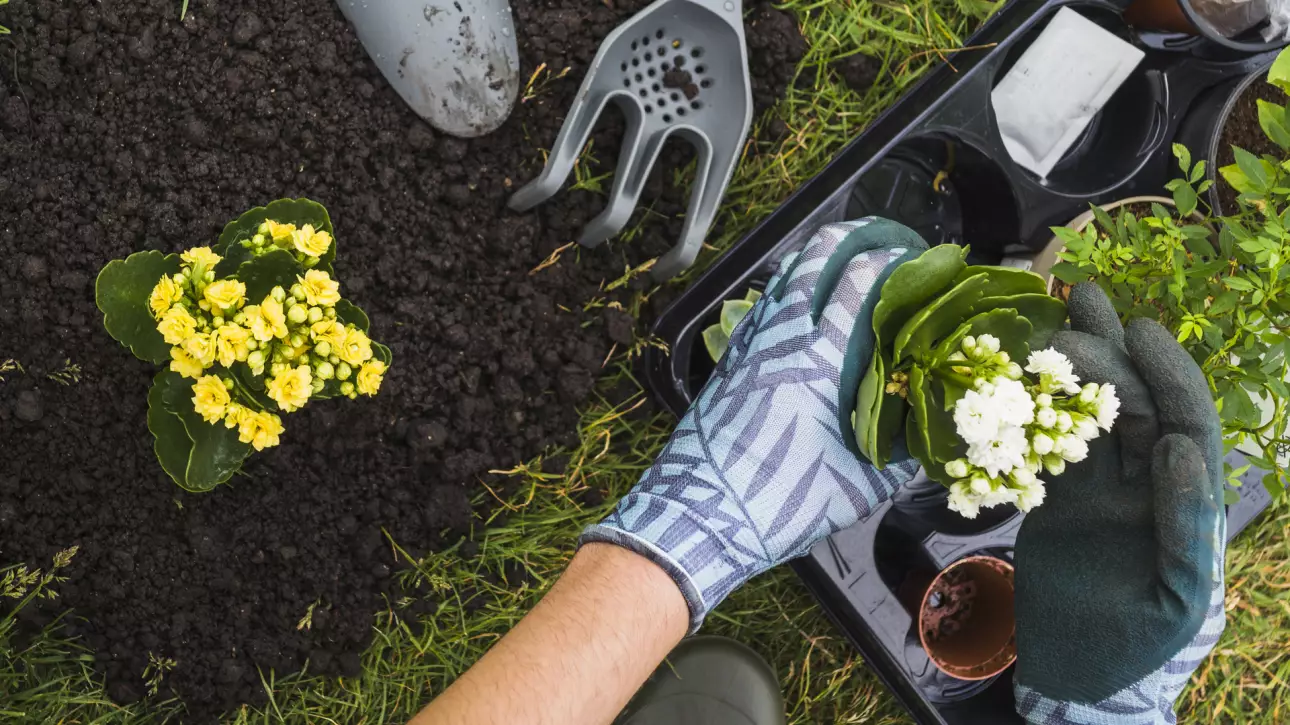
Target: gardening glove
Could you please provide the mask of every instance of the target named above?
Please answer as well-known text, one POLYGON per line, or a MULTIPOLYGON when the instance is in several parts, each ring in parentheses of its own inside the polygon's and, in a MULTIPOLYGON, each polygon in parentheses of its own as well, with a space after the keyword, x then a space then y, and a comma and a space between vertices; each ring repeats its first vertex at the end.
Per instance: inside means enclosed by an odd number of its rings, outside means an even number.
POLYGON ((1068 302, 1072 331, 1057 332, 1051 344, 1070 359, 1082 380, 1115 385, 1122 406, 1112 434, 1091 441, 1089 455, 1048 485, 1048 501, 1025 518, 1016 541, 1017 670, 1014 683, 1019 713, 1032 723, 1046 725, 1135 725, 1174 723, 1173 704, 1192 673, 1217 641, 1224 627, 1223 560, 1226 536, 1222 489, 1222 450, 1219 418, 1201 369, 1166 330, 1152 320, 1135 319, 1125 331, 1105 294, 1093 283, 1076 286, 1068 302))
POLYGON ((803 555, 818 540, 865 517, 914 474, 918 465, 910 460, 879 471, 859 458, 850 422, 860 382, 873 348, 872 313, 882 284, 895 266, 918 256, 927 246, 914 231, 889 220, 872 218, 821 227, 799 255, 786 258, 764 294, 733 332, 727 351, 653 465, 604 521, 585 530, 580 542, 612 542, 651 559, 673 577, 689 605, 692 632, 712 608, 751 577, 786 560, 803 555))

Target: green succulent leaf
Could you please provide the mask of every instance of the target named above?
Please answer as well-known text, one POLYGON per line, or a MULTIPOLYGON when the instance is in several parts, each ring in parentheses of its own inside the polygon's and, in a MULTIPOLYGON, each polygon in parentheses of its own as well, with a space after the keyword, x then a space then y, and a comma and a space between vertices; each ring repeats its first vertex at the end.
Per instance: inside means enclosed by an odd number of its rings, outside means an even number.
POLYGON ((296 283, 297 277, 304 274, 304 269, 290 252, 276 248, 242 264, 237 270, 237 278, 245 284, 248 304, 260 304, 276 285, 288 290, 296 283))
POLYGON ((163 371, 156 376, 148 394, 147 427, 154 437, 154 451, 164 471, 178 484, 182 486, 186 478, 186 470, 193 447, 193 442, 188 436, 180 416, 166 408, 163 400, 164 394, 171 383, 171 376, 176 374, 163 371))
POLYGON ((959 283, 982 273, 987 276, 982 296, 993 297, 1024 294, 1046 294, 1047 284, 1041 276, 1027 270, 1008 267, 968 266, 958 276, 954 282, 959 283))
MULTIPOLYGON (((1032 327, 1028 335, 1016 339, 1026 341, 1026 351, 1019 356, 1011 350, 1007 350, 1015 361, 1021 363, 1029 352, 1046 346, 1054 333, 1063 328, 1067 315, 1066 304, 1046 294, 1021 294, 1007 297, 986 297, 974 304, 971 311, 974 314, 987 311, 1012 309, 1032 327)), ((974 330, 974 335, 983 333, 974 330)))
POLYGON ((279 411, 277 404, 266 392, 266 384, 263 378, 253 375, 249 366, 244 362, 237 362, 229 370, 235 386, 235 392, 244 404, 249 403, 271 412, 279 411))
POLYGON ((720 325, 727 338, 731 335, 735 327, 739 324, 752 308, 753 303, 746 300, 725 300, 720 313, 720 325))
POLYGON ((373 351, 373 358, 382 362, 386 365, 387 369, 392 365, 392 353, 389 347, 372 340, 371 346, 373 351))
POLYGON ((1276 58, 1270 68, 1267 77, 1267 81, 1271 84, 1280 88, 1283 92, 1290 93, 1290 52, 1282 50, 1276 58))
MULTIPOLYGON (((175 476, 167 465, 174 465, 180 452, 172 430, 165 433, 166 446, 174 448, 166 453, 166 460, 159 454, 163 466, 179 486, 193 493, 206 492, 225 482, 235 474, 251 451, 251 446, 240 442, 237 431, 220 424, 208 424, 192 408, 192 383, 172 371, 162 371, 153 382, 159 389, 160 402, 167 413, 180 421, 191 445, 183 476, 175 476)), ((158 436, 158 446, 163 441, 158 436)))
POLYGON ((895 338, 903 325, 930 300, 945 291, 965 267, 966 248, 949 245, 940 245, 933 248, 918 257, 896 268, 880 290, 880 298, 873 311, 873 327, 875 334, 875 349, 882 349, 895 338))
POLYGON ((918 433, 918 423, 913 415, 909 415, 906 421, 906 441, 911 455, 921 463, 926 473, 929 477, 947 487, 953 484, 957 480, 945 473, 944 464, 934 460, 924 446, 924 441, 918 433))
POLYGON ((176 274, 181 269, 178 255, 163 255, 155 250, 132 254, 123 260, 111 260, 100 272, 96 281, 96 304, 104 316, 104 327, 113 338, 130 349, 136 357, 158 365, 170 360, 170 348, 156 328, 157 324, 151 313, 149 298, 153 289, 162 276, 176 274))
POLYGON ((708 354, 714 363, 719 361, 724 354, 729 344, 730 338, 725 332, 720 324, 714 324, 704 329, 702 333, 703 341, 708 354))
POLYGON ((937 394, 933 382, 933 377, 928 375, 918 366, 914 366, 909 373, 909 401, 912 411, 912 415, 918 422, 918 429, 923 440, 921 444, 928 454, 928 460, 937 463, 944 463, 959 457, 964 453, 964 447, 958 435, 951 413, 945 410, 943 396, 937 394))
MULTIPOLYGON (((988 334, 1000 339, 1001 350, 1006 351, 1015 363, 1024 364, 1030 350, 1028 342, 1033 332, 1033 326, 1030 320, 1019 315, 1015 308, 1007 308, 987 311, 968 319, 972 336, 988 334)), ((1058 302, 1062 309, 1064 319, 1065 306, 1058 302)))
POLYGON ((988 284, 988 274, 981 273, 962 280, 955 286, 915 314, 901 327, 894 340, 892 359, 898 365, 907 358, 930 354, 937 342, 952 332, 963 319, 964 313, 973 304, 982 297, 988 284))
POLYGON ((335 304, 336 315, 338 320, 345 324, 352 324, 361 331, 366 332, 370 329, 370 319, 362 309, 345 299, 342 299, 335 304))
MULTIPOLYGON (((293 224, 299 227, 308 224, 333 236, 333 243, 322 257, 316 268, 331 273, 337 250, 334 229, 326 208, 311 199, 279 199, 263 207, 257 207, 248 211, 235 220, 226 225, 214 249, 216 253, 236 261, 238 265, 251 255, 240 243, 253 237, 262 223, 267 220, 293 224), (245 250, 245 255, 237 250, 245 250)), ((230 263, 230 267, 222 264, 216 270, 217 276, 226 277, 239 267, 230 263)))
POLYGON ((852 426, 858 448, 862 455, 880 470, 885 467, 885 461, 881 461, 878 452, 876 425, 881 410, 885 367, 879 354, 874 354, 871 358, 869 370, 862 379, 858 390, 856 407, 853 413, 852 426))
POLYGON ((744 298, 747 302, 755 304, 763 296, 762 292, 754 288, 750 288, 746 293, 745 298, 744 298))

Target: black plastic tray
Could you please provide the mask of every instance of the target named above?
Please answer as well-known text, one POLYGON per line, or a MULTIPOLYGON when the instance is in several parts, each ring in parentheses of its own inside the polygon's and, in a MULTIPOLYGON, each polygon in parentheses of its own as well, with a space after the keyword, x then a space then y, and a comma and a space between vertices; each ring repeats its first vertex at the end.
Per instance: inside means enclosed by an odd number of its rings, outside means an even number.
MULTIPOLYGON (((919 231, 931 243, 971 244, 974 259, 991 264, 1010 254, 1035 252, 1050 238, 1049 226, 1064 224, 1093 205, 1142 194, 1160 194, 1176 170, 1170 147, 1189 114, 1187 140, 1211 137, 1214 104, 1223 104, 1243 77, 1265 66, 1276 53, 1246 56, 1185 36, 1133 32, 1120 20, 1121 3, 1092 0, 1018 1, 997 12, 966 44, 993 48, 961 53, 931 73, 842 150, 832 162, 712 265, 657 321, 653 332, 668 344, 668 353, 652 348, 646 353, 647 379, 655 395, 679 416, 714 369, 701 342, 701 330, 715 321, 722 301, 764 284, 782 257, 800 248, 821 224, 874 214, 896 219, 919 231), (1013 164, 1001 141, 990 102, 991 89, 1057 10, 1066 5, 1145 50, 1146 57, 1045 181, 1013 164), (942 169, 949 173, 938 194, 932 181, 942 169)), ((1022 514, 993 508, 971 523, 946 511, 944 489, 920 476, 865 521, 824 540, 793 565, 822 606, 916 719, 927 725, 1023 722, 1015 713, 1010 670, 982 683, 958 681, 938 672, 921 649, 912 616, 897 594, 903 583, 934 572, 967 555, 985 553, 1009 559, 1022 514)), ((1271 503, 1254 470, 1239 490, 1242 500, 1228 509, 1230 539, 1271 503)), ((1193 158, 1206 158, 1206 149, 1192 148, 1193 158)), ((1228 460, 1244 466, 1244 457, 1234 452, 1228 460)))

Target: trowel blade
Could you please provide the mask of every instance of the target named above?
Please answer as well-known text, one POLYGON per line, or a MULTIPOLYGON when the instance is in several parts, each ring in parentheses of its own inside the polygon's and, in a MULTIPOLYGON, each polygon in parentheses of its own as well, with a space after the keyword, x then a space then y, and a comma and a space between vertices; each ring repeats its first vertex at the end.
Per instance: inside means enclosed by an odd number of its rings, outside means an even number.
POLYGON ((343 13, 348 18, 368 53, 396 91, 422 117, 441 131, 460 137, 477 137, 493 131, 506 120, 519 90, 519 57, 512 15, 508 0, 337 0, 343 13))

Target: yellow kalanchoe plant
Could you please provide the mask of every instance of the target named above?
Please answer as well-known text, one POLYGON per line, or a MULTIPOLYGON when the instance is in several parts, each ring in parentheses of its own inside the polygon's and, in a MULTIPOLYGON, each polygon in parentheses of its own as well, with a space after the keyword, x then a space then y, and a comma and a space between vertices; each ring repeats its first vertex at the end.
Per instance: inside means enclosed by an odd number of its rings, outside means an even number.
POLYGON ((148 426, 156 438, 155 450, 164 469, 180 486, 192 491, 206 491, 230 479, 251 451, 277 446, 285 430, 281 415, 301 409, 312 400, 376 395, 392 358, 389 349, 369 339, 367 315, 344 298, 331 270, 336 248, 330 220, 323 206, 303 200, 283 200, 252 210, 227 226, 214 247, 199 246, 173 256, 148 251, 108 263, 98 277, 96 296, 108 332, 142 359, 169 366, 157 375, 149 399, 148 426))

